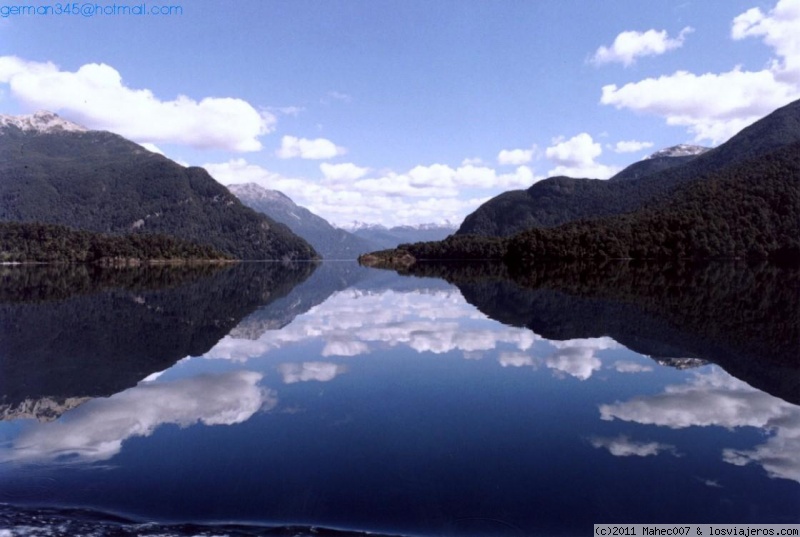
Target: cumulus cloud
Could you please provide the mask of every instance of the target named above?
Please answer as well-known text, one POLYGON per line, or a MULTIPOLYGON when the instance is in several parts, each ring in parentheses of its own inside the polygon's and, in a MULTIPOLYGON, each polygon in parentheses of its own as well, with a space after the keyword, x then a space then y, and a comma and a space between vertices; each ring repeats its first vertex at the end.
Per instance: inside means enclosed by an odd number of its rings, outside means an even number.
POLYGON ((280 364, 277 368, 282 377, 285 384, 310 381, 325 382, 332 380, 340 374, 346 371, 345 366, 327 362, 313 361, 315 362, 293 363, 286 363, 280 364))
POLYGON ((298 158, 315 160, 328 159, 344 154, 346 151, 344 148, 336 146, 333 142, 324 138, 308 139, 286 135, 281 138, 281 146, 275 153, 279 158, 284 159, 298 158))
POLYGON ((644 32, 626 31, 619 34, 610 47, 603 46, 599 47, 592 58, 592 62, 598 65, 610 63, 621 63, 627 67, 635 62, 639 57, 660 55, 680 47, 684 44, 685 36, 694 30, 690 27, 686 27, 674 38, 670 38, 666 30, 658 31, 651 29, 644 32))
POLYGON ((539 364, 533 357, 527 354, 518 352, 501 352, 498 358, 498 361, 502 367, 535 367, 539 364))
POLYGON ((545 149, 545 156, 557 166, 549 171, 547 175, 554 176, 563 175, 571 177, 581 178, 585 177, 601 179, 609 178, 620 170, 616 167, 603 165, 594 160, 602 154, 602 148, 600 143, 594 141, 590 134, 583 132, 569 139, 558 138, 553 141, 553 145, 545 149))
POLYGON ((653 367, 649 365, 644 365, 639 363, 626 361, 616 361, 612 367, 617 371, 621 373, 634 373, 649 372, 653 371, 653 367))
POLYGON ((634 441, 623 435, 612 438, 600 437, 593 437, 589 439, 592 446, 599 449, 607 449, 612 455, 621 457, 636 456, 640 457, 655 456, 662 452, 669 452, 677 456, 675 446, 656 442, 640 442, 634 441))
POLYGON ((758 37, 763 38, 764 43, 773 48, 779 57, 772 66, 779 79, 784 79, 797 84, 800 73, 800 33, 797 28, 800 23, 800 4, 795 0, 780 0, 772 10, 765 14, 758 8, 753 8, 735 18, 732 24, 731 36, 735 41, 751 37, 758 37))
POLYGON ((649 78, 619 86, 613 84, 602 87, 601 104, 664 117, 668 125, 685 127, 694 136, 696 143, 705 140, 715 144, 723 142, 742 129, 772 111, 800 97, 800 31, 800 9, 796 0, 781 0, 766 14, 756 7, 736 17, 732 22, 731 37, 736 40, 755 37, 760 39, 773 50, 775 56, 766 68, 758 71, 748 71, 737 65, 727 72, 698 74, 680 70, 673 74, 649 78))
POLYGON ((72 411, 63 419, 44 425, 36 424, 22 432, 10 446, 0 448, 0 461, 96 462, 110 459, 121 451, 124 441, 133 437, 150 436, 160 425, 173 424, 184 427, 199 423, 211 426, 236 424, 247 420, 260 410, 273 408, 278 404, 275 392, 259 387, 262 374, 246 371, 239 371, 225 374, 199 376, 188 379, 165 383, 148 382, 104 399, 94 399, 72 411))
POLYGON ((272 131, 276 121, 275 116, 267 111, 259 111, 242 99, 227 97, 207 97, 198 101, 181 94, 171 100, 158 99, 149 89, 135 89, 125 85, 121 74, 110 65, 99 63, 85 64, 73 72, 62 70, 56 64, 29 61, 13 56, 2 56, 0 60, 0 84, 7 84, 11 95, 25 106, 32 109, 47 109, 67 116, 72 120, 93 129, 112 131, 140 143, 171 143, 206 149, 221 149, 240 152, 261 150, 262 146, 259 137, 272 131))
POLYGON ((458 291, 406 292, 386 291, 371 293, 350 289, 334 294, 324 303, 295 318, 293 322, 279 331, 266 332, 256 341, 225 337, 205 355, 206 358, 244 361, 251 357, 261 356, 284 346, 313 339, 321 339, 324 343, 322 356, 352 356, 365 355, 377 350, 401 346, 423 353, 443 354, 453 352, 472 354, 495 349, 502 345, 511 345, 519 352, 528 351, 539 338, 527 329, 497 326, 465 301, 458 291))
POLYGON ((565 373, 581 380, 589 379, 593 373, 601 368, 602 363, 596 355, 598 351, 620 347, 614 340, 609 337, 578 339, 562 341, 552 341, 551 344, 557 351, 543 360, 547 367, 561 373, 565 373))
POLYGON ((632 153, 640 151, 646 149, 652 148, 654 144, 651 142, 645 142, 639 141, 632 140, 628 141, 620 141, 616 143, 613 147, 613 151, 617 153, 632 153))
POLYGON ((669 386, 660 394, 638 397, 628 401, 600 405, 599 409, 602 420, 620 420, 642 424, 663 426, 675 429, 691 427, 723 427, 728 429, 751 427, 762 430, 768 440, 752 449, 724 449, 722 455, 723 460, 734 465, 758 464, 772 477, 800 481, 800 408, 753 388, 718 369, 714 369, 708 373, 698 373, 686 384, 669 386))
POLYGON ((319 165, 325 179, 335 182, 345 181, 343 182, 350 182, 361 178, 369 172, 369 168, 359 167, 352 163, 343 163, 337 164, 323 163, 319 165))
POLYGON ((500 165, 520 165, 528 163, 533 159, 534 149, 514 149, 512 150, 501 150, 497 156, 497 160, 500 165))
POLYGON ((298 204, 338 225, 344 225, 354 220, 366 222, 380 222, 387 226, 417 223, 459 221, 494 194, 504 190, 526 187, 541 179, 528 166, 520 166, 512 172, 501 174, 486 166, 464 165, 456 168, 441 164, 417 166, 404 173, 386 171, 370 176, 368 169, 349 164, 321 164, 322 179, 294 178, 275 173, 263 167, 240 158, 221 163, 209 163, 203 165, 214 178, 223 184, 253 182, 266 188, 283 192, 298 204), (485 190, 487 195, 468 197, 464 195, 466 189, 485 190))

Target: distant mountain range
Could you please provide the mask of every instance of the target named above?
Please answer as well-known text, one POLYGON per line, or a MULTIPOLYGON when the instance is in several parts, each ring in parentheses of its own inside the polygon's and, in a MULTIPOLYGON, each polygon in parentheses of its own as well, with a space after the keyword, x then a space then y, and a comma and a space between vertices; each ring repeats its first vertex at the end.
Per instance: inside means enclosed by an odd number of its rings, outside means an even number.
POLYGON ((88 130, 48 112, 38 112, 29 116, 0 116, 0 222, 56 224, 79 230, 115 234, 155 234, 166 235, 208 246, 232 257, 243 259, 309 259, 317 256, 313 248, 283 225, 246 207, 202 168, 182 166, 116 134, 88 130))
POLYGON ((228 185, 228 189, 245 205, 287 226, 295 233, 309 242, 324 259, 355 259, 361 254, 375 249, 380 246, 345 231, 334 227, 323 218, 296 204, 288 197, 279 191, 269 190, 253 183, 228 185))
POLYGON ((347 228, 355 235, 371 242, 383 249, 396 248, 399 244, 441 240, 456 232, 456 227, 448 224, 436 224, 430 223, 415 225, 396 226, 390 228, 377 224, 366 224, 359 222, 354 222, 347 228))
POLYGON ((267 189, 253 183, 228 185, 229 190, 246 205, 288 226, 292 231, 306 240, 326 259, 354 259, 364 253, 379 249, 394 248, 401 244, 444 239, 456 231, 456 227, 448 224, 443 225, 430 223, 415 225, 398 226, 389 228, 379 224, 371 224, 355 221, 348 225, 334 228, 328 221, 295 203, 287 196, 279 191, 267 189))
POLYGON ((417 259, 502 258, 511 265, 526 265, 545 259, 567 260, 597 258, 676 259, 745 258, 791 262, 800 262, 800 100, 779 109, 741 131, 725 143, 711 150, 676 148, 635 164, 608 181, 557 177, 538 182, 527 190, 507 192, 490 200, 467 217, 456 235, 442 242, 413 245, 398 251, 370 257, 366 262, 381 265, 407 265, 417 259))

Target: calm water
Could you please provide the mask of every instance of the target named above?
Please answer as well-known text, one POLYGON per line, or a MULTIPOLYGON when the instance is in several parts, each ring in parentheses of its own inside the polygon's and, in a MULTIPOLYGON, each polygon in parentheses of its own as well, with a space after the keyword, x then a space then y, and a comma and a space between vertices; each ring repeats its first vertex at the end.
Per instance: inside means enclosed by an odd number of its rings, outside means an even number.
POLYGON ((593 522, 800 523, 800 347, 798 271, 743 267, 558 269, 509 276, 498 268, 454 267, 423 269, 415 277, 361 268, 349 263, 326 263, 319 266, 255 264, 213 269, 103 271, 0 267, 0 528, 1 535, 325 535, 324 529, 400 535, 589 535, 593 522))

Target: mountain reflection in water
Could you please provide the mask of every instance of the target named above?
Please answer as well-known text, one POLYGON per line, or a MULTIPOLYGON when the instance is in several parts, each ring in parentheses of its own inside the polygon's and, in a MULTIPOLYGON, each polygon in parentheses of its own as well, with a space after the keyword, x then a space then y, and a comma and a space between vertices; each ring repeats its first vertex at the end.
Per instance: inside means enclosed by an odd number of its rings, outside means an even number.
POLYGON ((800 408, 798 404, 798 272, 786 269, 727 265, 647 267, 620 264, 597 267, 545 267, 512 276, 496 265, 416 265, 412 277, 340 263, 313 265, 249 264, 162 276, 128 274, 123 284, 106 275, 71 277, 79 291, 71 297, 64 285, 53 285, 53 300, 38 288, 49 278, 14 276, 21 299, 5 288, 1 307, 3 326, 0 360, 23 383, 1 383, 10 421, 0 422, 0 502, 10 503, 0 515, 22 525, 31 507, 84 507, 168 525, 164 534, 182 535, 175 524, 215 523, 295 527, 298 534, 313 534, 312 526, 403 535, 580 535, 602 522, 800 522, 800 408), (53 334, 37 340, 38 322, 53 334), (35 422, 38 411, 55 421, 35 422), (117 356, 109 367, 101 356, 117 356), (59 374, 46 373, 51 360, 59 374))

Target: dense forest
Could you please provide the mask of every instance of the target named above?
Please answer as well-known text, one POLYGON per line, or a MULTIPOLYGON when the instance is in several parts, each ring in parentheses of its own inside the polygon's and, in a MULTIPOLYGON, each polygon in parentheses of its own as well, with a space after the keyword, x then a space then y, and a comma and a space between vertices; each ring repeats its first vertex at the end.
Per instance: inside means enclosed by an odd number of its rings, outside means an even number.
POLYGON ((98 263, 102 264, 131 263, 146 261, 215 261, 230 260, 231 256, 220 252, 211 247, 163 235, 140 234, 112 235, 76 230, 56 225, 33 223, 0 222, 0 262, 98 263))
POLYGON ((56 224, 93 232, 119 234, 161 234, 207 245, 227 255, 240 259, 308 259, 316 257, 316 253, 308 243, 291 232, 289 228, 245 206, 202 168, 182 166, 117 135, 108 132, 50 133, 24 131, 12 126, 0 128, 0 221, 32 222, 56 224))

